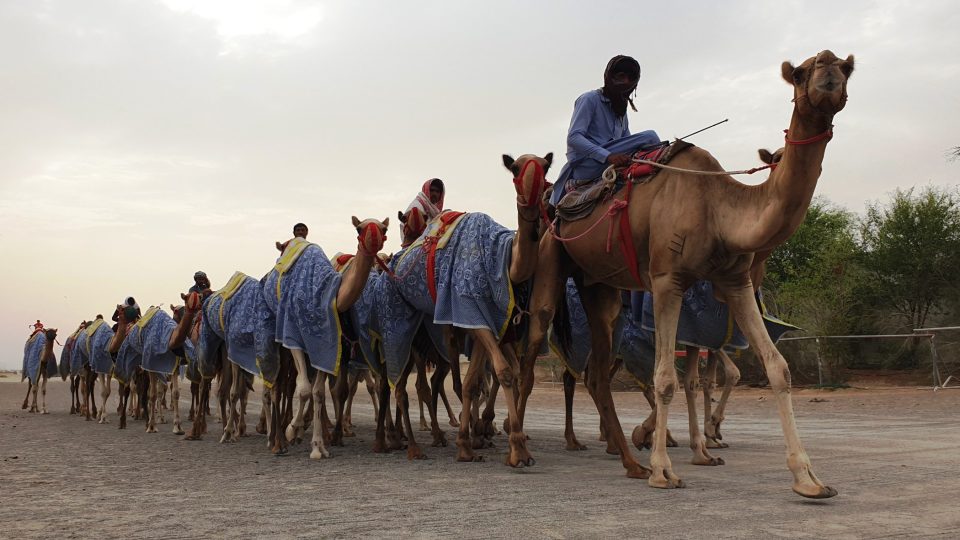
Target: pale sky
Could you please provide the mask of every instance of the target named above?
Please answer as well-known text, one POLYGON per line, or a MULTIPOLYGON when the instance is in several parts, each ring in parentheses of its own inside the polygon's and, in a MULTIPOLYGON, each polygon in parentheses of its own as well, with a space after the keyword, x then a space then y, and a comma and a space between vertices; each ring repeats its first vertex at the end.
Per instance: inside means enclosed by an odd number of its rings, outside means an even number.
MULTIPOLYGON (((656 129, 663 138, 680 136, 727 117, 731 122, 690 139, 732 169, 755 167, 757 147, 779 148, 791 109, 791 89, 779 78, 782 60, 798 63, 824 49, 857 58, 846 109, 837 116, 817 192, 856 212, 900 186, 957 184, 960 163, 946 160, 946 149, 960 144, 960 12, 953 1, 893 2, 834 1, 722 2, 423 2, 196 0, 10 0, 0 3, 0 262, 0 369, 20 368, 28 324, 39 318, 66 337, 82 319, 112 312, 112 306, 130 294, 143 306, 177 301, 198 269, 206 270, 216 290, 238 269, 259 279, 275 262, 274 241, 288 239, 293 224, 302 220, 328 255, 357 247, 349 217, 392 217, 387 252, 400 246, 395 214, 406 207, 423 181, 434 176, 446 180, 448 208, 489 213, 507 227, 515 227, 514 191, 499 155, 555 152, 552 180, 564 161, 566 130, 576 96, 601 85, 604 65, 613 54, 632 54, 643 66, 632 130, 656 129)), ((759 184, 763 174, 742 181, 759 184)))

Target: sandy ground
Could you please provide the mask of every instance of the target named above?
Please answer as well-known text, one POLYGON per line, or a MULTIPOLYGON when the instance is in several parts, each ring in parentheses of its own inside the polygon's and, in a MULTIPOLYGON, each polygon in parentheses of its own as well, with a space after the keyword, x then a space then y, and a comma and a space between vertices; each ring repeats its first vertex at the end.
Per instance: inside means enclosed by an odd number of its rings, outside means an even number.
MULTIPOLYGON (((516 471, 503 465, 505 438, 501 435, 485 463, 457 464, 454 444, 442 449, 426 447, 430 460, 410 463, 403 452, 381 455, 370 453, 373 425, 368 397, 359 393, 354 415, 358 434, 328 460, 310 462, 308 445, 296 446, 288 457, 272 457, 265 448, 265 437, 255 434, 231 445, 221 445, 213 432, 200 442, 186 442, 163 426, 160 434, 145 434, 141 422, 132 422, 126 431, 118 431, 116 421, 102 426, 70 415, 66 384, 57 381, 48 386, 49 416, 19 410, 27 386, 8 374, 0 383, 0 538, 65 538, 328 537, 332 536, 589 537, 657 536, 699 538, 734 537, 957 537, 960 533, 960 433, 957 429, 960 391, 907 388, 856 389, 835 391, 795 390, 794 403, 803 439, 819 477, 840 491, 838 498, 810 502, 791 493, 781 432, 770 390, 744 388, 735 393, 724 430, 729 449, 714 451, 728 463, 715 468, 690 466, 683 400, 671 410, 671 426, 682 447, 669 449, 677 471, 690 486, 683 490, 661 491, 625 477, 618 458, 606 455, 597 439, 597 414, 584 390, 577 394, 575 426, 589 450, 569 453, 563 449, 562 389, 548 386, 536 388, 527 425, 537 466, 516 471)), ((625 429, 630 430, 649 410, 640 394, 622 392, 615 397, 625 429)), ((421 432, 420 442, 429 444, 429 434, 421 432)), ((115 411, 115 390, 108 406, 115 411)), ((638 455, 646 465, 649 451, 638 455)))

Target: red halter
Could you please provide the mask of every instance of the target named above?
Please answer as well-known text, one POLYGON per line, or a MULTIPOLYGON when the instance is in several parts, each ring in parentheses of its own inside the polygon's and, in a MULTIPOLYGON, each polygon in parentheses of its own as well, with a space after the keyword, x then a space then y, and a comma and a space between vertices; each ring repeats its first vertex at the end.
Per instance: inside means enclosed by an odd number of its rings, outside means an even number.
POLYGON ((517 176, 513 180, 516 190, 526 201, 524 206, 528 208, 540 204, 540 199, 545 187, 545 173, 543 168, 537 159, 532 158, 527 160, 517 176), (527 169, 532 164, 534 168, 534 181, 531 193, 522 193, 522 179, 527 169))
POLYGON ((788 135, 788 130, 784 129, 785 137, 785 143, 793 145, 806 145, 821 141, 822 140, 829 140, 832 138, 833 134, 832 130, 833 126, 830 126, 822 133, 806 139, 798 140, 791 140, 788 135))

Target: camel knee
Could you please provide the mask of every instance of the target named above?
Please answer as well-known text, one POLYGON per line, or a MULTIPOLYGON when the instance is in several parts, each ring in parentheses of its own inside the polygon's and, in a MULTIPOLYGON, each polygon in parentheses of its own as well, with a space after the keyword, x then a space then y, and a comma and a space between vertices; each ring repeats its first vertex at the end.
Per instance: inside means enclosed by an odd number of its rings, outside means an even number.
POLYGON ((512 389, 515 384, 515 376, 511 368, 505 368, 501 370, 498 370, 496 374, 501 386, 507 389, 512 389))
POLYGON ((663 404, 668 405, 672 400, 675 394, 677 384, 675 380, 666 379, 666 380, 655 382, 655 392, 657 396, 663 404))
POLYGON ((792 380, 788 365, 782 357, 774 359, 768 366, 766 370, 772 390, 776 393, 790 392, 791 384, 792 380))

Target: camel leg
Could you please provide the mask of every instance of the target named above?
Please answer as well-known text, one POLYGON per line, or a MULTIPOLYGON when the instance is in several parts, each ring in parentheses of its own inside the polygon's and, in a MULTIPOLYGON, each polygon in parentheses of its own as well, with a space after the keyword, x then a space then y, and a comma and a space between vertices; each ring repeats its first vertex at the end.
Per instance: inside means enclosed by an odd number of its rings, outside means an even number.
POLYGON ((515 352, 512 346, 508 345, 503 347, 499 346, 493 333, 488 330, 471 330, 476 346, 481 347, 491 357, 496 376, 503 390, 508 410, 509 432, 509 441, 510 451, 505 462, 512 467, 534 466, 535 461, 526 447, 526 436, 519 425, 517 386, 519 371, 515 352))
POLYGON ((474 454, 470 436, 471 421, 473 402, 478 399, 480 391, 481 375, 485 369, 488 357, 485 351, 475 346, 462 386, 462 406, 459 431, 456 442, 458 448, 457 461, 468 462, 483 461, 483 456, 478 456, 474 454))
POLYGON ((565 428, 564 435, 566 442, 566 449, 570 451, 576 451, 585 450, 587 447, 578 441, 574 432, 572 419, 573 411, 573 404, 575 391, 577 380, 568 370, 564 370, 562 378, 563 379, 565 410, 565 428))
POLYGON ((28 386, 24 401, 23 402, 21 409, 27 409, 29 405, 29 400, 32 390, 32 386, 33 386, 32 382, 31 382, 28 377, 28 386))
POLYGON ((196 382, 191 381, 190 387, 191 397, 191 404, 188 415, 188 421, 194 422, 196 418, 197 408, 199 401, 200 388, 200 384, 196 382))
POLYGON ((223 443, 239 441, 236 435, 237 430, 236 423, 237 419, 235 403, 238 398, 238 392, 236 386, 239 376, 239 367, 231 362, 225 366, 221 380, 221 385, 218 391, 221 405, 221 414, 223 425, 223 431, 220 442, 223 443))
POLYGON ((268 407, 270 402, 269 399, 261 399, 261 408, 259 417, 257 423, 255 427, 255 431, 259 434, 268 434, 268 407))
POLYGON ((47 410, 45 401, 46 393, 47 376, 46 375, 46 366, 41 366, 44 371, 40 378, 40 386, 41 402, 40 413, 44 415, 49 414, 47 410))
POLYGON ((699 428, 699 423, 696 406, 697 391, 699 383, 699 348, 687 346, 686 351, 686 369, 684 385, 684 389, 688 412, 690 447, 693 452, 692 464, 697 465, 715 466, 724 464, 724 460, 710 455, 706 448, 706 440, 699 428))
POLYGON ((616 411, 610 387, 610 376, 612 357, 612 346, 614 327, 621 306, 620 293, 617 289, 603 285, 595 285, 588 287, 580 287, 581 301, 586 313, 590 331, 592 347, 586 374, 586 382, 603 422, 606 432, 608 447, 617 451, 621 457, 622 464, 630 478, 648 478, 651 472, 640 465, 633 456, 627 445, 616 411))
POLYGON ((237 425, 237 430, 240 437, 244 437, 248 436, 246 428, 246 410, 247 406, 249 389, 247 385, 250 375, 238 367, 238 381, 237 385, 239 418, 237 425))
MULTIPOLYGON (((430 426, 427 422, 424 413, 424 408, 425 404, 419 397, 419 391, 418 393, 419 415, 419 431, 430 431, 430 426)), ((425 376, 418 371, 417 376, 415 383, 415 387, 419 388, 420 384, 425 384, 425 376)))
POLYGON ((69 414, 73 416, 76 412, 75 401, 76 392, 75 387, 75 376, 70 374, 70 382, 71 406, 69 414))
POLYGON ((383 453, 388 451, 388 447, 386 443, 386 420, 389 415, 389 386, 385 371, 377 376, 377 388, 379 407, 376 412, 376 425, 374 446, 371 450, 375 453, 383 453))
POLYGON ((325 447, 323 434, 324 428, 322 418, 323 403, 325 402, 325 386, 328 375, 322 371, 318 371, 312 389, 312 397, 314 404, 313 433, 311 443, 312 450, 310 455, 310 459, 317 460, 330 457, 330 453, 325 447))
POLYGON ((378 402, 375 382, 373 378, 369 369, 363 371, 363 375, 366 388, 370 396, 375 416, 377 415, 378 411, 378 402))
MULTIPOLYGON (((95 394, 97 378, 97 375, 88 367, 85 375, 86 379, 85 383, 87 387, 85 391, 87 395, 89 409, 92 409, 92 412, 87 414, 92 414, 94 418, 99 417, 99 412, 96 403, 95 394)), ((108 382, 113 376, 107 376, 108 382)))
POLYGON ((821 482, 814 473, 808 456, 801 443, 792 406, 792 398, 790 393, 791 379, 788 365, 771 340, 765 328, 754 297, 753 288, 747 277, 745 284, 726 292, 725 296, 738 324, 743 331, 754 350, 762 362, 776 400, 787 449, 787 465, 794 477, 793 491, 802 496, 813 498, 826 498, 835 496, 837 491, 821 482))
MULTIPOLYGON (((416 383, 416 388, 418 396, 418 400, 422 405, 426 402, 430 420, 430 429, 433 440, 432 447, 447 447, 447 442, 444 431, 440 429, 438 415, 437 402, 434 397, 434 392, 431 388, 426 376, 426 370, 423 369, 424 374, 420 377, 421 366, 417 365, 418 377, 416 383)), ((442 384, 443 367, 439 367, 446 364, 445 361, 436 354, 435 357, 435 367, 434 375, 441 373, 441 378, 438 384, 442 384)))
POLYGON ((126 429, 127 404, 131 392, 130 383, 118 383, 118 399, 119 403, 118 414, 119 416, 118 429, 126 429))
POLYGON ((156 428, 156 419, 158 412, 159 390, 158 386, 160 383, 159 377, 151 371, 148 375, 148 382, 147 411, 148 413, 146 425, 146 433, 154 433, 158 431, 156 428))
MULTIPOLYGON (((266 445, 269 450, 273 447, 274 428, 273 421, 273 388, 265 380, 261 396, 262 406, 262 427, 263 431, 261 433, 266 435, 267 442, 266 445)), ((258 433, 260 428, 258 425, 258 433)))
POLYGON ((356 371, 349 371, 347 377, 348 392, 343 417, 343 437, 355 437, 352 421, 352 406, 359 383, 360 374, 356 371))
POLYGON ((652 474, 647 482, 650 486, 660 488, 671 488, 684 487, 683 481, 673 472, 672 463, 666 451, 666 439, 669 405, 673 398, 678 385, 675 363, 675 343, 683 290, 678 285, 679 278, 669 274, 662 274, 653 278, 652 290, 657 328, 655 342, 656 356, 654 374, 654 383, 656 414, 656 428, 654 432, 651 460, 652 474))
POLYGON ((708 351, 707 362, 704 370, 702 386, 702 391, 704 403, 704 435, 706 442, 706 448, 723 448, 722 444, 714 438, 711 428, 711 418, 713 415, 712 393, 716 386, 717 366, 717 357, 714 351, 708 351))
MULTIPOLYGON (((493 374, 488 372, 489 385, 485 386, 487 390, 484 409, 480 416, 479 428, 480 430, 479 435, 483 442, 483 447, 494 447, 493 437, 502 433, 497 428, 495 424, 495 406, 500 385, 499 381, 493 374)), ((504 429, 509 429, 509 418, 504 420, 504 429)))
POLYGON ((432 394, 431 399, 433 409, 438 411, 438 398, 442 400, 449 419, 449 425, 453 427, 459 427, 459 423, 452 409, 445 391, 445 379, 447 374, 451 372, 451 367, 449 363, 443 362, 439 362, 431 381, 432 394))
POLYGON ((521 365, 519 400, 518 408, 519 424, 522 429, 527 402, 534 386, 534 376, 537 355, 552 323, 558 302, 563 297, 566 277, 561 268, 563 259, 562 246, 551 235, 545 234, 540 243, 538 261, 539 266, 533 285, 530 303, 530 321, 528 331, 527 345, 521 365))
POLYGON ((31 383, 30 387, 31 403, 29 411, 31 413, 39 411, 37 398, 41 375, 38 374, 37 381, 36 383, 31 383))
POLYGON ((725 409, 730 395, 735 385, 739 382, 740 376, 740 372, 736 365, 724 351, 718 350, 714 354, 720 358, 722 362, 724 370, 724 386, 720 400, 715 410, 709 417, 705 417, 705 434, 707 438, 708 447, 724 448, 729 447, 727 443, 722 442, 722 435, 720 429, 721 424, 725 418, 725 409), (710 446, 712 441, 715 446, 710 446))
POLYGON ((191 383, 191 394, 197 394, 192 396, 191 415, 192 424, 190 433, 185 436, 183 440, 192 441, 200 441, 205 430, 205 417, 204 410, 201 405, 205 396, 209 391, 205 380, 201 377, 200 383, 191 383))
POLYGON ((178 374, 179 363, 176 369, 174 369, 170 383, 171 387, 171 404, 174 415, 172 433, 176 435, 180 435, 184 434, 181 424, 180 405, 180 387, 178 374))
MULTIPOLYGON (((409 400, 407 388, 408 378, 413 365, 408 363, 408 366, 402 374, 394 389, 397 406, 401 413, 401 419, 404 432, 407 439, 407 454, 408 460, 418 460, 427 458, 415 439, 414 431, 410 420, 409 409, 409 400)), ((414 353, 414 358, 422 358, 417 362, 419 368, 423 358, 418 354, 414 353)))
POLYGON ((106 374, 99 374, 98 378, 99 378, 101 385, 101 403, 99 413, 97 420, 99 424, 105 424, 109 423, 107 416, 108 416, 106 404, 110 394, 111 393, 112 377, 106 374))
MULTIPOLYGON (((303 415, 306 404, 311 398, 312 394, 311 387, 308 376, 305 353, 301 350, 297 349, 290 349, 293 358, 296 371, 296 385, 293 395, 298 401, 297 410, 291 422, 286 429, 286 436, 288 441, 293 441, 296 437, 298 430, 303 427, 304 423, 303 415)), ((320 407, 317 405, 315 414, 319 424, 320 407)))
POLYGON ((462 403, 463 398, 462 385, 462 381, 460 371, 460 355, 463 348, 459 336, 459 331, 454 329, 454 327, 448 325, 443 327, 443 333, 447 348, 450 371, 451 371, 452 385, 455 393, 462 403))

